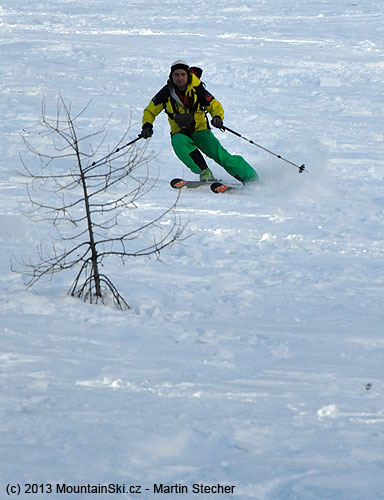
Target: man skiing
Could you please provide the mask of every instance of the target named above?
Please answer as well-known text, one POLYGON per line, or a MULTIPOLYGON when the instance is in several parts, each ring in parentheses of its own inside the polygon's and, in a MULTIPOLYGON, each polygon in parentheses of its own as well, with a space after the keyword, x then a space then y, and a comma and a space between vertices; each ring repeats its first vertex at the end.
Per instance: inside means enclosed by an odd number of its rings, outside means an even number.
POLYGON ((153 98, 143 112, 141 137, 148 139, 153 135, 153 124, 158 114, 164 110, 168 116, 171 132, 171 143, 177 157, 194 173, 199 175, 202 181, 215 180, 202 154, 203 153, 220 165, 231 175, 243 183, 257 181, 259 177, 256 171, 240 155, 232 155, 225 150, 211 130, 207 118, 206 111, 212 116, 211 123, 216 128, 223 127, 224 112, 221 103, 206 90, 204 85, 196 75, 202 73, 197 71, 192 71, 188 64, 182 60, 177 60, 172 64, 168 82, 153 98))

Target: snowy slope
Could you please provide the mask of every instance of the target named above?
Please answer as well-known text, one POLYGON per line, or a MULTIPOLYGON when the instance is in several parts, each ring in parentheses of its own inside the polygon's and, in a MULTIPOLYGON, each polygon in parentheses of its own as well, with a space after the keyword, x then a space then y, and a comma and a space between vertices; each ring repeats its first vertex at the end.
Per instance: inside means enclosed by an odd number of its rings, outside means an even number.
MULTIPOLYGON (((193 2, 167 0, 159 2, 83 0, 36 1, 0 0, 1 60, 0 227, 1 405, 0 498, 7 498, 6 485, 21 485, 21 498, 30 498, 23 484, 51 484, 40 488, 34 498, 105 498, 117 495, 59 490, 62 485, 141 485, 143 494, 125 493, 122 498, 175 498, 261 500, 377 500, 384 497, 383 264, 383 143, 384 11, 380 0, 304 0, 193 2), (32 225, 18 210, 27 203, 25 189, 15 171, 25 148, 20 134, 39 119, 43 96, 52 113, 59 93, 78 110, 92 99, 83 127, 99 126, 113 113, 108 129, 111 145, 130 126, 130 138, 139 133, 142 109, 167 79, 170 64, 179 57, 203 68, 206 87, 224 104, 226 125, 297 163, 305 162, 309 173, 301 175, 292 167, 228 133, 216 132, 226 149, 243 156, 260 172, 260 184, 238 194, 215 195, 203 190, 182 193, 177 212, 187 225, 188 240, 163 252, 162 260, 133 260, 124 267, 115 262, 109 271, 133 310, 121 313, 109 307, 87 305, 65 295, 74 275, 67 273, 27 291, 21 277, 10 270, 11 254, 34 259, 40 238, 49 239, 48 224, 32 225), (192 484, 235 486, 232 494, 192 493, 192 484), (188 494, 154 492, 154 484, 187 486, 188 494)), ((157 157, 149 165, 152 178, 159 177, 155 188, 139 202, 131 222, 146 221, 174 202, 175 194, 168 184, 172 176, 191 176, 171 152, 166 116, 159 116, 149 147, 157 157)), ((210 164, 217 175, 229 179, 218 166, 210 164)))

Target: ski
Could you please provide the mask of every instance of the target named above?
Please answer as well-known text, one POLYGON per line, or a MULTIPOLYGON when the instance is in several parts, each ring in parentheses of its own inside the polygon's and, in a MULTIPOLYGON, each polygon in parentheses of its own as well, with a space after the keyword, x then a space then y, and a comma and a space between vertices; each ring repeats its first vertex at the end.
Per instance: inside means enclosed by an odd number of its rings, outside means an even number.
POLYGON ((184 188, 189 189, 194 189, 206 186, 207 187, 208 185, 213 193, 222 193, 241 189, 244 187, 241 185, 229 185, 221 182, 220 180, 216 179, 209 181, 199 181, 201 180, 191 181, 180 178, 175 178, 170 181, 171 187, 175 189, 180 189, 184 188))
POLYGON ((195 189, 204 186, 210 186, 214 183, 218 183, 217 179, 210 181, 199 181, 201 180, 191 181, 179 178, 175 178, 170 181, 170 183, 171 187, 175 189, 180 189, 184 188, 191 189, 195 189))
POLYGON ((219 182, 213 182, 215 183, 211 183, 210 187, 211 191, 217 194, 220 193, 229 192, 229 191, 241 189, 244 186, 233 186, 229 185, 219 182))

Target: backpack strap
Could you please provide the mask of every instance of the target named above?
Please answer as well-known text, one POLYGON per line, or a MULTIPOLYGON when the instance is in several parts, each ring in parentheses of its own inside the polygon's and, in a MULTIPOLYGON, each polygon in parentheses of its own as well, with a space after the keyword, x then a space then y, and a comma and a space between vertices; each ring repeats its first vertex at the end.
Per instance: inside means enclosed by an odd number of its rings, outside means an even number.
POLYGON ((174 119, 174 115, 180 114, 180 110, 179 105, 189 113, 193 114, 197 111, 199 104, 199 99, 197 98, 195 102, 186 109, 185 104, 182 102, 173 86, 170 84, 168 85, 170 102, 173 110, 173 114, 168 112, 166 108, 166 104, 168 99, 163 102, 163 106, 164 110, 171 119, 174 119))
MULTIPOLYGON (((178 96, 170 80, 155 96, 153 99, 154 104, 157 105, 162 104, 165 113, 173 120, 175 120, 175 115, 180 115, 180 110, 179 106, 186 108, 178 96), (166 106, 169 99, 172 107, 173 113, 169 112, 166 106)), ((198 86, 193 88, 193 92, 196 96, 196 101, 190 106, 188 110, 190 114, 194 114, 200 106, 205 113, 205 106, 209 105, 214 98, 205 88, 203 81, 198 86)), ((208 128, 210 128, 208 119, 206 117, 208 128)))

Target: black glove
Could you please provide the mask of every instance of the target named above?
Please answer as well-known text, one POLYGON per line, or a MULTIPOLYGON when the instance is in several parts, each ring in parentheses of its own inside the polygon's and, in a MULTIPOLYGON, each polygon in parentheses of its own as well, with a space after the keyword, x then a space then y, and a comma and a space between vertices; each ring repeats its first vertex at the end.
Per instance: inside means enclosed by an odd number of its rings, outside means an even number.
POLYGON ((218 116, 214 116, 211 121, 211 123, 214 127, 218 128, 222 128, 223 126, 223 120, 218 116))
POLYGON ((146 139, 150 138, 153 134, 153 125, 150 123, 148 122, 144 124, 142 128, 141 134, 140 134, 142 138, 146 139))

